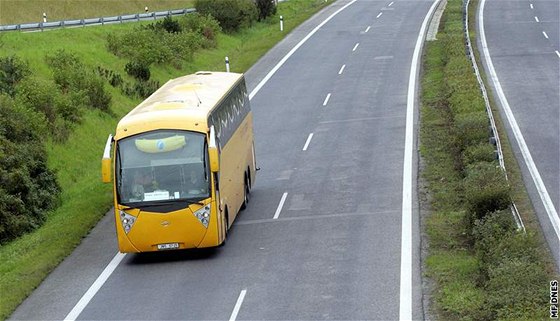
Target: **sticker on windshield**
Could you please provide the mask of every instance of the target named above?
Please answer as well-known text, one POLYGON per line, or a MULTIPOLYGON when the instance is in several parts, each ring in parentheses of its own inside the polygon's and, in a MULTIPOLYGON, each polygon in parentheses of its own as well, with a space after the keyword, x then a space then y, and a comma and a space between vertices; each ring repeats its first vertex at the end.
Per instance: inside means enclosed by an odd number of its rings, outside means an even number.
POLYGON ((155 192, 144 193, 144 201, 152 201, 165 200, 169 200, 170 198, 169 192, 167 191, 153 191, 155 192))

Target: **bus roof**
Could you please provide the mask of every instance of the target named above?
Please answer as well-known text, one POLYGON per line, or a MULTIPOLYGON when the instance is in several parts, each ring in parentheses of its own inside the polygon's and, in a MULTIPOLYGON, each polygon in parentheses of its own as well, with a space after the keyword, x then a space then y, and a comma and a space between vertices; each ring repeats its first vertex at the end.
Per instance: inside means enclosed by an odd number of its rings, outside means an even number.
POLYGON ((221 72, 197 72, 197 73, 173 79, 169 81, 131 111, 119 121, 115 135, 116 140, 147 131, 159 129, 179 129, 206 132, 207 128, 206 124, 210 112, 224 97, 230 90, 243 76, 242 74, 221 72))

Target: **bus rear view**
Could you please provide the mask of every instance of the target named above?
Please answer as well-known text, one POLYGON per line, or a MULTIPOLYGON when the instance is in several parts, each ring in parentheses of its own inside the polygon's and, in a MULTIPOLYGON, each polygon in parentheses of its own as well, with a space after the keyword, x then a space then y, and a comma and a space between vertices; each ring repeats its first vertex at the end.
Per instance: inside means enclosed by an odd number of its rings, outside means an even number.
POLYGON ((251 187, 255 178, 255 166, 252 124, 252 116, 243 76, 239 74, 203 72, 171 80, 128 114, 118 124, 115 136, 108 139, 102 163, 103 181, 108 182, 113 172, 115 217, 120 252, 142 252, 218 246, 225 241, 228 230, 240 209, 246 205, 251 187))

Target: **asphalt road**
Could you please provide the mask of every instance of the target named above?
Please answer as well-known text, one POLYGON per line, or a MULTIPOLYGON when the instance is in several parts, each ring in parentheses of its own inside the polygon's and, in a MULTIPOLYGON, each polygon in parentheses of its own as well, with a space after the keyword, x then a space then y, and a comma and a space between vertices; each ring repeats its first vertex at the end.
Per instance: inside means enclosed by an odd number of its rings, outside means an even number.
MULTIPOLYGON (((403 176, 408 85, 413 53, 422 22, 432 5, 432 1, 377 1, 359 0, 349 5, 316 31, 277 71, 251 100, 254 113, 257 160, 260 168, 249 206, 240 216, 231 230, 226 246, 214 250, 173 252, 126 256, 83 310, 78 319, 89 320, 220 320, 225 319, 280 320, 343 319, 398 320, 403 296, 401 292, 401 256, 403 197, 403 176)), ((66 259, 14 313, 11 319, 64 319, 116 253, 116 243, 111 215, 107 215, 70 257, 66 259)), ((249 90, 253 90, 272 68, 304 37, 329 16, 351 1, 341 0, 330 6, 295 30, 246 73, 249 90)), ((405 249, 412 261, 410 290, 412 318, 423 319, 420 262, 420 241, 414 165, 412 176, 412 247, 405 249)), ((411 163, 416 164, 415 151, 411 163)), ((413 124, 418 116, 415 110, 413 124)))
MULTIPOLYGON (((502 117, 506 125, 509 137, 523 172, 523 177, 547 240, 558 265, 560 266, 559 228, 554 229, 554 224, 558 224, 558 211, 560 203, 560 36, 560 2, 553 0, 540 0, 514 1, 486 1, 483 13, 484 28, 490 57, 503 92, 534 162, 535 167, 541 177, 550 198, 549 206, 547 210, 544 189, 539 187, 529 169, 532 164, 523 153, 520 144, 504 111, 507 107, 501 102, 502 117)), ((494 82, 494 95, 498 97, 496 85, 494 82)), ((484 60, 488 71, 488 59, 484 60)))

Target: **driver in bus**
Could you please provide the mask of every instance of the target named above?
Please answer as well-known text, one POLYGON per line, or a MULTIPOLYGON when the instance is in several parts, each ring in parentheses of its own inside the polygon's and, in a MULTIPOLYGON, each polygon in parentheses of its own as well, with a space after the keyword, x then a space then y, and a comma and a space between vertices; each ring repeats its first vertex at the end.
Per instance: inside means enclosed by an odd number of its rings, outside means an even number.
POLYGON ((190 185, 189 188, 189 193, 192 194, 200 194, 207 193, 208 184, 201 176, 199 172, 198 174, 195 170, 191 170, 190 173, 189 179, 188 181, 190 185))
POLYGON ((146 190, 150 189, 153 184, 151 177, 149 172, 138 169, 134 174, 134 182, 132 188, 132 198, 139 200, 144 200, 144 194, 146 190))

